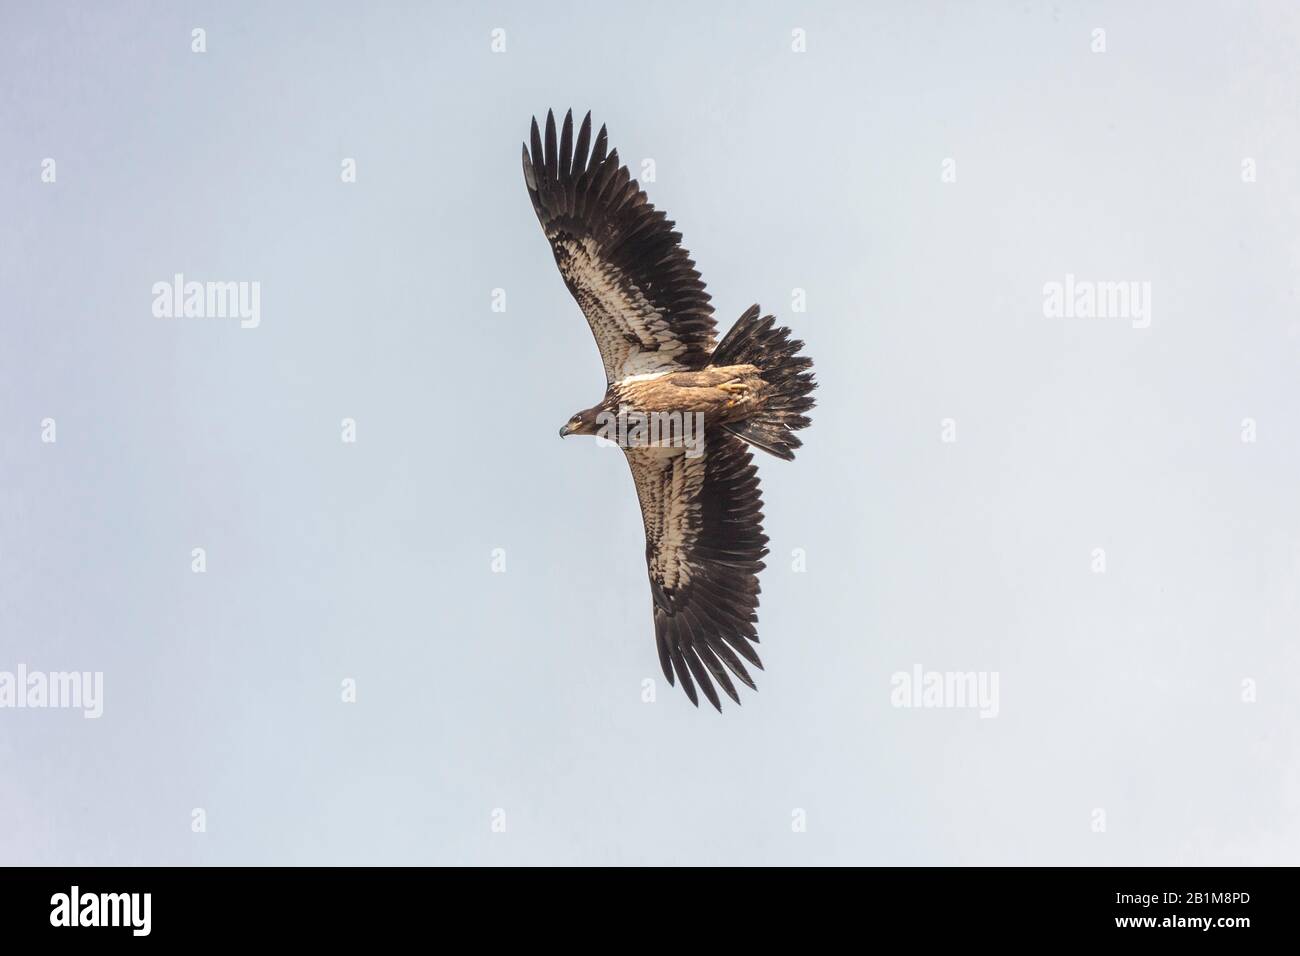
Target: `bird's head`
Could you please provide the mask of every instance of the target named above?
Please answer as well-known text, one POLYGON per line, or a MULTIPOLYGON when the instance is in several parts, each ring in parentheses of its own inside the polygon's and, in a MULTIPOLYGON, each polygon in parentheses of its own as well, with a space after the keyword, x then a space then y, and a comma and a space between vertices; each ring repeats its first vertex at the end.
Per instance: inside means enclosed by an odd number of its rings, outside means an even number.
POLYGON ((600 410, 600 405, 592 408, 574 413, 559 432, 561 438, 571 435, 595 435, 598 431, 597 416, 600 410))

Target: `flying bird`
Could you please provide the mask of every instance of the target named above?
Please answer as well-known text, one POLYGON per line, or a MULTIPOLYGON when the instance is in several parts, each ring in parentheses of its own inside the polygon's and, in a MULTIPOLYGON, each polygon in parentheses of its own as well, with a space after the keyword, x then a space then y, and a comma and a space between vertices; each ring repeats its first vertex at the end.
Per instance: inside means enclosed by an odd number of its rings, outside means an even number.
POLYGON ((732 677, 755 690, 747 665, 763 669, 755 648, 759 581, 768 540, 762 529, 762 498, 750 446, 789 461, 801 442, 794 432, 807 426, 815 381, 802 345, 754 304, 718 342, 710 298, 673 222, 654 206, 609 145, 604 125, 592 141, 590 112, 575 135, 571 110, 557 135, 554 113, 548 112, 543 136, 535 117, 522 156, 527 190, 564 282, 589 322, 604 366, 607 388, 601 402, 570 417, 559 435, 600 435, 621 444, 632 473, 642 515, 658 657, 669 685, 679 681, 689 700, 698 707, 697 689, 720 712, 719 686, 736 704, 741 703, 732 677))

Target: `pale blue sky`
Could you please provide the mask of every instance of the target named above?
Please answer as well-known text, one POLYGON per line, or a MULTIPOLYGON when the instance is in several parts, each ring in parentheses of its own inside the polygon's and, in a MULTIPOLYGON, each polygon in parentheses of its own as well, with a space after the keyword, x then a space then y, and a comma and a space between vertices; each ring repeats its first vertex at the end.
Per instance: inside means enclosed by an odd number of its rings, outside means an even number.
POLYGON ((944 4, 223 4, 3 4, 0 36, 0 668, 104 671, 104 716, 0 709, 0 863, 1300 863, 1300 532, 1297 361, 1300 345, 1300 17, 1288 3, 944 4), (622 455, 555 432, 604 387, 597 351, 555 268, 523 187, 518 152, 533 113, 591 108, 627 161, 656 160, 650 198, 678 221, 725 326, 755 301, 791 325, 817 363, 820 405, 797 462, 760 461, 772 555, 762 578, 760 691, 718 717, 663 684, 655 653, 639 513, 622 455), (261 324, 153 318, 151 287, 174 275, 261 283, 261 324), (1000 715, 890 707, 890 675, 914 667, 999 673, 1000 715), (1153 322, 1044 318, 1041 288, 1065 277, 1152 283, 1153 322), (190 573, 193 547, 207 549, 207 574, 190 573), (340 442, 342 418, 357 419, 357 443, 340 442), (357 183, 339 182, 344 157, 357 159, 357 183), (207 833, 190 832, 193 807, 207 810, 207 833), (193 27, 207 30, 207 53, 191 53, 193 27), (357 703, 340 702, 342 679, 357 680, 357 703), (45 417, 57 420, 57 444, 40 442, 45 417), (507 573, 491 573, 492 549, 506 549, 507 573), (791 52, 792 29, 807 30, 807 53, 791 52), (41 183, 43 158, 57 160, 57 182, 41 183))

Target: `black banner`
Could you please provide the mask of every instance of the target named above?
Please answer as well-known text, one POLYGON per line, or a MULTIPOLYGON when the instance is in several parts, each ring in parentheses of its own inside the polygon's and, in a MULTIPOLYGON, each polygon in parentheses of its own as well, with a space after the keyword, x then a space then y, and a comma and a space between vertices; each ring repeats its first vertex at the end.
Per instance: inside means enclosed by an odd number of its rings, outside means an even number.
POLYGON ((1275 869, 866 869, 814 871, 631 869, 596 874, 575 870, 545 873, 528 869, 264 869, 38 868, 0 870, 0 921, 8 941, 55 943, 73 934, 80 943, 147 940, 198 942, 287 940, 327 942, 399 940, 415 929, 453 926, 501 937, 519 933, 589 932, 609 920, 621 921, 629 941, 645 931, 671 932, 677 920, 718 916, 720 923, 760 926, 811 923, 824 930, 850 923, 857 934, 903 935, 936 941, 1123 939, 1175 946, 1202 939, 1224 944, 1280 936, 1290 924, 1292 871, 1275 869))

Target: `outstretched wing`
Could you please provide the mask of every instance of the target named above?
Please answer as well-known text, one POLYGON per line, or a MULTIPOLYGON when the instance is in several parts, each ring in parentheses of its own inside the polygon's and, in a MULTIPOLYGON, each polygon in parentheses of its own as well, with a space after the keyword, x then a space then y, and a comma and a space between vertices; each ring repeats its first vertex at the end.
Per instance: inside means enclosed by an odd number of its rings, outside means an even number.
POLYGON ((739 698, 727 671, 753 689, 754 685, 741 658, 762 670, 761 662, 750 642, 757 643, 758 573, 763 567, 767 539, 762 530, 762 502, 756 470, 745 443, 722 431, 708 436, 703 454, 693 458, 680 448, 625 448, 636 486, 645 528, 647 561, 653 604, 657 645, 663 673, 671 685, 676 675, 690 700, 698 706, 696 685, 714 707, 722 710, 714 681, 738 704, 739 698))
POLYGON ((590 112, 583 121, 575 144, 571 110, 566 116, 557 147, 555 116, 548 111, 544 144, 535 117, 531 125, 531 146, 523 149, 523 171, 529 194, 564 280, 588 320, 600 351, 608 383, 630 375, 703 367, 713 347, 715 324, 705 287, 670 220, 652 206, 625 166, 620 166, 617 150, 606 154, 607 136, 603 125, 588 156, 591 130, 590 112))

